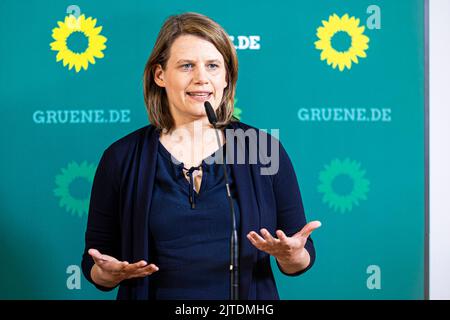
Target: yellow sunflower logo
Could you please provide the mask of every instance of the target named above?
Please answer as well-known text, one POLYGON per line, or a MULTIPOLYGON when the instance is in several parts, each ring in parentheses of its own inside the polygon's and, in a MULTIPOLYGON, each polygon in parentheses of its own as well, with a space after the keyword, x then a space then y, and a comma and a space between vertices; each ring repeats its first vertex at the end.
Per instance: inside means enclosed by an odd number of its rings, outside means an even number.
POLYGON ((100 34, 102 27, 96 25, 97 20, 91 17, 85 18, 84 14, 77 18, 73 15, 66 16, 64 22, 57 21, 59 27, 52 29, 52 37, 55 41, 50 44, 51 50, 57 51, 56 60, 58 62, 62 60, 65 67, 67 64, 70 71, 74 66, 77 73, 82 69, 87 70, 89 63, 95 64, 95 58, 104 58, 103 51, 106 47, 105 43, 108 39, 100 34))
POLYGON ((317 29, 317 36, 319 40, 315 42, 315 48, 322 51, 320 57, 322 61, 327 59, 327 64, 332 66, 334 70, 338 66, 340 71, 343 71, 345 67, 349 69, 351 68, 352 62, 358 63, 358 57, 363 58, 367 56, 365 52, 368 48, 369 38, 363 34, 365 27, 363 26, 359 26, 360 20, 353 17, 349 18, 348 14, 343 15, 341 18, 335 14, 333 14, 328 21, 322 21, 323 25, 317 29), (342 45, 342 43, 335 43, 343 37, 347 42, 342 45))

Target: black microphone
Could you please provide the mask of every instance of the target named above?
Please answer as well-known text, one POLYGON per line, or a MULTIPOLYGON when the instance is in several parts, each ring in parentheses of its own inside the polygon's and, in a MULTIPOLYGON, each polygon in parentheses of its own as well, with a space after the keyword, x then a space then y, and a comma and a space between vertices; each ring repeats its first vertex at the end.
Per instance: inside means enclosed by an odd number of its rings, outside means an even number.
MULTIPOLYGON (((209 101, 205 101, 204 105, 207 116, 209 121, 213 126, 216 129, 217 118, 215 113, 209 101)), ((219 142, 219 148, 220 146, 220 139, 219 142)))
MULTIPOLYGON (((224 173, 227 195, 229 201, 230 207, 230 212, 232 223, 232 229, 230 249, 230 300, 239 300, 239 247, 237 230, 236 225, 236 219, 234 209, 233 202, 228 181, 228 177, 225 164, 222 157, 222 166, 224 173)), ((211 105, 208 101, 205 101, 204 105, 207 116, 209 121, 213 126, 215 130, 218 145, 220 150, 220 141, 216 125, 217 121, 216 115, 211 105)))

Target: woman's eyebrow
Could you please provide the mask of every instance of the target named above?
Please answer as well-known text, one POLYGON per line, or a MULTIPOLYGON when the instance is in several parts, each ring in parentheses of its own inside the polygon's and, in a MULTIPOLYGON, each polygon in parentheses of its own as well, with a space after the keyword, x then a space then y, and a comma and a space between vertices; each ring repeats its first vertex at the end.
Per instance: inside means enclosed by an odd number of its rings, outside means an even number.
MULTIPOLYGON (((176 64, 185 63, 192 63, 192 64, 196 62, 197 61, 186 59, 181 59, 177 61, 176 64)), ((210 59, 205 62, 210 63, 214 63, 219 64, 221 63, 219 59, 210 59)))
POLYGON ((195 61, 187 59, 181 59, 177 61, 176 64, 183 63, 194 63, 195 61))
POLYGON ((208 62, 206 63, 212 63, 221 64, 221 61, 218 59, 211 59, 206 61, 208 62))

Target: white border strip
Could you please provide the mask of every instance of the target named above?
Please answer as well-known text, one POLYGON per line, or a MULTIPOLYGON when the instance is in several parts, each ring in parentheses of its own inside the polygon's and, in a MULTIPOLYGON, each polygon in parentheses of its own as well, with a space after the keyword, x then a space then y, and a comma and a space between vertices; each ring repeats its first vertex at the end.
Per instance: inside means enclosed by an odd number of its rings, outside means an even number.
POLYGON ((430 120, 430 249, 430 299, 450 299, 450 33, 450 0, 430 0, 430 21, 430 106, 429 110, 430 120))

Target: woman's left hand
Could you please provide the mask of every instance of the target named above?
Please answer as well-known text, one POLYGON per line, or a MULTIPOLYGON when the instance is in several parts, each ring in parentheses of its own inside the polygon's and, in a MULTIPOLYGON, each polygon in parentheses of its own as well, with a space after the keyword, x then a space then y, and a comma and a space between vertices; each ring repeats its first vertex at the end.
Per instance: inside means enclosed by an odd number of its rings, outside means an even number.
POLYGON ((313 231, 321 226, 321 221, 312 221, 305 225, 301 230, 290 237, 286 236, 282 230, 277 230, 276 234, 278 238, 275 238, 264 228, 260 230, 262 237, 256 232, 252 231, 248 233, 247 237, 255 247, 275 257, 280 262, 293 263, 302 257, 305 249, 304 249, 307 239, 313 231))

